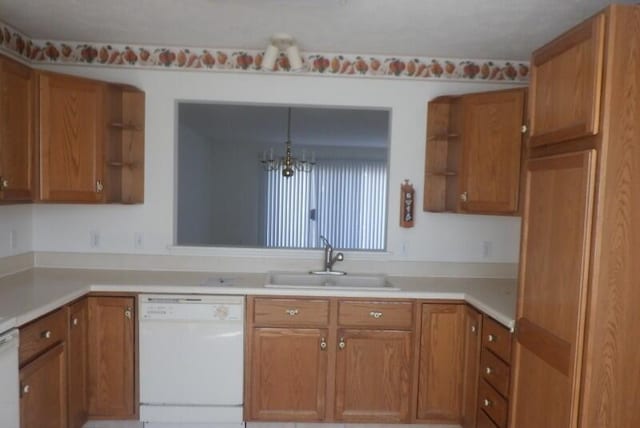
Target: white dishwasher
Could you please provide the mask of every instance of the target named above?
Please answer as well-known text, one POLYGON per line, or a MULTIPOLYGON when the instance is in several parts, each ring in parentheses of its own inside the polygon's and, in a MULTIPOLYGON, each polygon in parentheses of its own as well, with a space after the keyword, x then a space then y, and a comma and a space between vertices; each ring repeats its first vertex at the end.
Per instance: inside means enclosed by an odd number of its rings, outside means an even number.
POLYGON ((19 412, 20 408, 19 399, 19 378, 18 355, 18 329, 0 334, 0 426, 4 428, 19 428, 19 412))
POLYGON ((244 308, 244 297, 233 296, 157 295, 139 295, 139 324, 140 418, 146 428, 198 428, 237 427, 243 425, 244 308))

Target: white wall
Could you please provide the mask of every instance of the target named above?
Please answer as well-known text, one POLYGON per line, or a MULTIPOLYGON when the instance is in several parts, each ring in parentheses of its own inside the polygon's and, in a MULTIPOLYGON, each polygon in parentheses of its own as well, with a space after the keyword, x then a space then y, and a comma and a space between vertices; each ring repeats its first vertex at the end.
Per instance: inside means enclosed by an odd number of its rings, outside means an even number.
POLYGON ((0 206, 0 258, 23 253, 28 252, 33 250, 33 205, 29 204, 23 205, 0 206))
MULTIPOLYGON (((422 207, 426 102, 438 95, 508 88, 506 85, 477 83, 371 79, 340 77, 287 76, 263 74, 189 72, 59 66, 50 66, 52 70, 136 85, 146 92, 146 153, 145 204, 137 206, 93 206, 39 205, 35 207, 34 222, 35 249, 41 251, 95 252, 172 254, 175 212, 174 202, 176 113, 176 100, 208 100, 228 102, 391 108, 390 191, 389 197, 388 244, 389 259, 470 262, 518 262, 519 218, 424 213, 418 209, 415 228, 400 229, 398 217, 399 187, 405 177, 413 182, 417 192, 417 207, 422 207), (99 248, 89 248, 89 234, 91 230, 99 231, 101 238, 99 248), (144 249, 134 249, 134 233, 144 233, 144 249), (482 257, 483 240, 491 242, 491 256, 482 257)), ((212 250, 210 254, 220 254, 220 250, 212 250)))

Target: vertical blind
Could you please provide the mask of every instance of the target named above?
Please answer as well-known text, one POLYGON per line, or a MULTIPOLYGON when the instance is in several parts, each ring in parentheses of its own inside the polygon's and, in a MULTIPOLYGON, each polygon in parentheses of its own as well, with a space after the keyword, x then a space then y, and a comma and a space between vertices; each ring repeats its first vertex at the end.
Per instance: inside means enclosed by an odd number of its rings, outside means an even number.
POLYGON ((310 173, 297 172, 293 177, 287 178, 283 177, 280 171, 266 171, 265 214, 265 242, 267 247, 305 248, 322 246, 320 235, 325 236, 336 248, 347 249, 383 250, 385 242, 387 186, 387 172, 386 161, 378 160, 327 160, 318 162, 310 173))

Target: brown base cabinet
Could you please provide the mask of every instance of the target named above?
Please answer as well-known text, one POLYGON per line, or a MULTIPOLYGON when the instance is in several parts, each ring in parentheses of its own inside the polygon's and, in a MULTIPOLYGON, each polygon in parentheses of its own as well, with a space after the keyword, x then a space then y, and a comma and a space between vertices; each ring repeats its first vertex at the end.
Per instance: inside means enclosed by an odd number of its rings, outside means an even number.
POLYGON ((413 333, 408 331, 358 329, 339 329, 338 334, 338 346, 336 366, 335 417, 336 421, 353 422, 405 422, 409 421, 410 398, 413 333))
POLYGON ((255 328, 251 334, 253 356, 249 363, 251 367, 249 410, 252 419, 267 421, 282 421, 286 420, 307 421, 322 421, 325 417, 325 409, 327 373, 328 362, 326 344, 328 333, 326 329, 262 328, 255 328))
POLYGON ((482 341, 481 337, 482 331, 482 313, 469 306, 465 306, 464 313, 464 324, 463 335, 465 339, 464 350, 463 373, 462 402, 462 407, 461 424, 463 428, 476 428, 478 387, 479 375, 479 358, 481 350, 482 341))
POLYGON ((56 345, 20 369, 20 386, 21 390, 20 405, 20 412, 21 428, 67 428, 67 358, 64 341, 56 345))
POLYGON ((88 378, 88 302, 85 298, 69 306, 68 358, 68 428, 82 428, 88 418, 88 399, 87 394, 88 378))
POLYGON ((405 301, 384 301, 296 298, 274 298, 248 297, 247 348, 245 418, 250 421, 381 422, 410 422, 410 415, 412 390, 414 303, 405 301))
POLYGON ((137 417, 135 370, 135 319, 134 315, 135 297, 96 297, 88 297, 89 324, 88 381, 88 410, 90 418, 101 419, 131 419, 137 417))
POLYGON ((246 421, 377 423, 433 423, 462 424, 464 428, 475 428, 478 408, 478 390, 483 318, 481 313, 463 303, 438 303, 389 299, 306 298, 254 297, 247 298, 247 323, 245 389, 245 417, 246 421))
POLYGON ((131 297, 100 297, 83 298, 21 327, 19 352, 20 368, 20 402, 21 428, 81 428, 89 418, 118 419, 131 419, 137 417, 136 386, 134 371, 134 307, 135 299, 131 297))
POLYGON ((460 421, 462 412, 463 357, 465 340, 463 333, 465 304, 440 304, 424 303, 422 307, 422 315, 418 391, 417 417, 418 421, 446 423, 456 423, 460 421))

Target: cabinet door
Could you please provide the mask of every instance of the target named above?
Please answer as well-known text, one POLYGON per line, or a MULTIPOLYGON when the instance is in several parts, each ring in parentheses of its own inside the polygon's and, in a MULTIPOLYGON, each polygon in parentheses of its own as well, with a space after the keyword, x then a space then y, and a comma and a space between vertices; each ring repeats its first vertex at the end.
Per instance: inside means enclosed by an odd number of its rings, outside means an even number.
POLYGON ((530 120, 530 145, 535 146, 556 143, 585 136, 594 135, 599 132, 600 103, 604 62, 604 38, 605 16, 600 14, 576 27, 533 53, 531 63, 530 120))
POLYGON ((65 346, 64 341, 23 367, 20 371, 21 394, 20 401, 20 422, 21 428, 67 428, 67 403, 66 362, 65 346))
POLYGON ((88 311, 87 300, 84 299, 70 306, 69 317, 68 350, 68 410, 69 428, 81 428, 87 420, 87 378, 88 372, 87 368, 88 348, 88 311))
POLYGON ((336 364, 335 417, 337 421, 352 422, 408 422, 409 418, 412 333, 408 331, 342 329, 338 331, 338 347, 336 364))
POLYGON ((521 128, 524 123, 525 89, 501 91, 467 95, 463 97, 462 106, 464 127, 462 133, 463 144, 462 155, 460 207, 462 211, 480 213, 503 214, 515 213, 518 209, 518 196, 520 184, 520 168, 522 152, 522 137, 521 128))
POLYGON ((464 319, 464 305, 449 304, 423 304, 422 315, 418 391, 418 399, 417 416, 418 420, 437 422, 454 422, 459 423, 461 419, 462 408, 463 361, 465 340, 463 335, 464 319))
POLYGON ((34 119, 34 88, 33 73, 31 69, 7 58, 0 57, 0 201, 29 201, 33 199, 33 181, 34 119))
POLYGON ((528 161, 522 235, 515 352, 512 377, 511 428, 535 428, 549 426, 564 428, 577 427, 577 408, 580 378, 590 247, 590 236, 593 213, 595 150, 580 152, 537 159, 528 161))
POLYGON ((133 418, 136 414, 135 402, 134 349, 134 309, 135 299, 131 297, 88 297, 89 313, 88 408, 90 416, 100 418, 133 418))
POLYGON ((481 349, 482 314, 468 305, 464 310, 464 335, 465 339, 464 350, 463 383, 462 398, 462 428, 476 428, 477 397, 479 374, 480 355, 481 349))
POLYGON ((103 148, 106 126, 103 110, 105 86, 101 83, 78 78, 47 73, 39 75, 40 107, 40 198, 45 201, 72 202, 99 202, 103 200, 102 188, 104 155, 103 148))
POLYGON ((249 384, 250 419, 268 421, 322 421, 325 417, 327 370, 327 339, 328 331, 324 329, 263 328, 256 328, 252 330, 251 373, 249 384))

